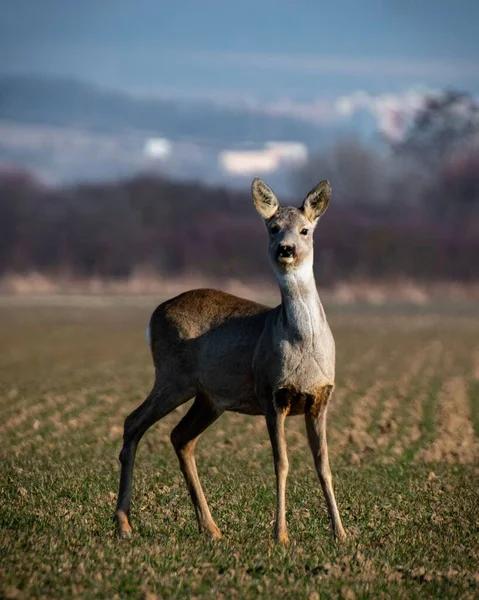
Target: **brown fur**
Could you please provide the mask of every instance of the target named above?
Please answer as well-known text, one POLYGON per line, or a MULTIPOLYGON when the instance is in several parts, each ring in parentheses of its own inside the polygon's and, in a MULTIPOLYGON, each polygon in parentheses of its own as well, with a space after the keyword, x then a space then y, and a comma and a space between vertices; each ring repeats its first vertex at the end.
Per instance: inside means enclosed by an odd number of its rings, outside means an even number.
POLYGON ((186 415, 172 432, 171 437, 195 509, 199 527, 217 538, 221 534, 210 513, 196 470, 194 450, 198 438, 225 410, 254 415, 264 415, 271 439, 277 482, 277 503, 276 538, 283 543, 288 541, 285 512, 285 494, 288 465, 284 427, 285 416, 304 414, 310 444, 336 536, 342 538, 344 533, 334 497, 326 443, 326 411, 334 384, 334 341, 318 296, 312 272, 313 230, 329 201, 330 185, 324 181, 308 195, 301 209, 291 207, 281 208, 271 189, 259 180, 254 180, 252 190, 255 206, 263 217, 270 237, 270 257, 281 287, 282 303, 274 309, 216 290, 202 289, 186 292, 162 304, 154 311, 150 323, 150 341, 155 370, 155 383, 148 397, 125 421, 124 443, 120 456, 122 467, 116 516, 120 532, 130 536, 131 525, 129 516, 134 459, 139 441, 148 428, 164 416, 193 397, 195 401, 186 415))

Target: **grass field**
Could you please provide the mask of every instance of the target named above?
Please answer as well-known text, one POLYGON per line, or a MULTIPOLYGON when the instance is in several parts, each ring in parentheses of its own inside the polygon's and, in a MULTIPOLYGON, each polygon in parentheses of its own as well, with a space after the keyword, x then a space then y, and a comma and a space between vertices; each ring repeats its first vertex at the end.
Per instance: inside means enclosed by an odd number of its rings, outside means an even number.
POLYGON ((409 310, 329 310, 330 322, 337 341, 338 359, 337 386, 329 417, 329 445, 338 503, 349 538, 342 546, 333 542, 323 499, 305 437, 303 418, 294 416, 286 421, 291 473, 288 480, 288 516, 291 544, 281 548, 272 543, 275 499, 273 461, 263 418, 225 414, 200 440, 196 454, 199 471, 213 515, 225 538, 215 543, 197 533, 194 512, 169 439, 170 431, 190 404, 169 415, 147 433, 138 451, 132 518, 135 531, 131 540, 117 539, 112 522, 119 471, 118 461, 124 416, 143 400, 152 382, 152 364, 143 333, 155 301, 83 300, 36 302, 0 299, 0 598, 8 598, 306 598, 478 598, 479 589, 479 314, 409 310))

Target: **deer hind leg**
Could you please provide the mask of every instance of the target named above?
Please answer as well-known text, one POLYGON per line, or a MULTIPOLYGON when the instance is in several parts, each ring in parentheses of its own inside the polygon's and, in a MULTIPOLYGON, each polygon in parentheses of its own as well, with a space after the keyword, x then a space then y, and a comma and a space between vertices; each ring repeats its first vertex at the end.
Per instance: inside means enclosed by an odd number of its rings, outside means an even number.
POLYGON ((306 427, 309 444, 312 452, 318 477, 324 494, 333 531, 336 539, 341 540, 346 539, 346 534, 343 527, 336 502, 333 488, 332 477, 329 461, 326 433, 326 426, 327 404, 332 391, 332 386, 317 405, 313 405, 305 414, 306 427))
POLYGON ((153 389, 142 404, 130 414, 126 418, 124 426, 123 446, 119 457, 121 468, 119 491, 115 517, 120 535, 128 538, 131 534, 130 507, 132 491, 134 463, 138 445, 145 432, 155 423, 192 397, 192 393, 169 386, 160 381, 157 375, 153 389))
POLYGON ((207 531, 214 539, 220 539, 222 535, 211 515, 197 472, 194 452, 198 438, 211 424, 219 418, 223 411, 215 407, 203 393, 197 393, 196 399, 188 412, 174 429, 171 434, 171 440, 178 457, 181 470, 183 474, 195 509, 199 530, 207 531))

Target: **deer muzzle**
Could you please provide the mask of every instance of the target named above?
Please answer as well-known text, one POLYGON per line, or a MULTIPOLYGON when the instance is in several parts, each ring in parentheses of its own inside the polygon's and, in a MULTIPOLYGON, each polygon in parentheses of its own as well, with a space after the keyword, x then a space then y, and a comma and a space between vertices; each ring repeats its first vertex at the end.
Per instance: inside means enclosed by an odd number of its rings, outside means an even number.
POLYGON ((279 262, 288 263, 293 262, 296 257, 296 247, 292 244, 279 244, 277 251, 277 258, 279 262))

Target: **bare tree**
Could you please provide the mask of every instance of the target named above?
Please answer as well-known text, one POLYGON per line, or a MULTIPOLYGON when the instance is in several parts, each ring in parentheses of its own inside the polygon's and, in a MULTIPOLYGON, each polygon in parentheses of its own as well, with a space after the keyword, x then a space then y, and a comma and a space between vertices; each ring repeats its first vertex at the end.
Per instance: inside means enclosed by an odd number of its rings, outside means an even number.
POLYGON ((479 133, 479 106, 475 100, 470 94, 453 90, 448 90, 438 96, 431 96, 427 99, 423 108, 417 113, 403 139, 393 144, 393 148, 398 155, 409 156, 425 167, 435 170, 456 151, 473 140, 479 133))
POLYGON ((384 200, 388 168, 386 157, 381 156, 375 149, 364 143, 358 138, 352 136, 341 140, 328 149, 312 156, 308 162, 293 174, 293 185, 295 190, 314 185, 319 173, 321 177, 327 177, 332 183, 338 202, 349 205, 377 204, 384 200))

